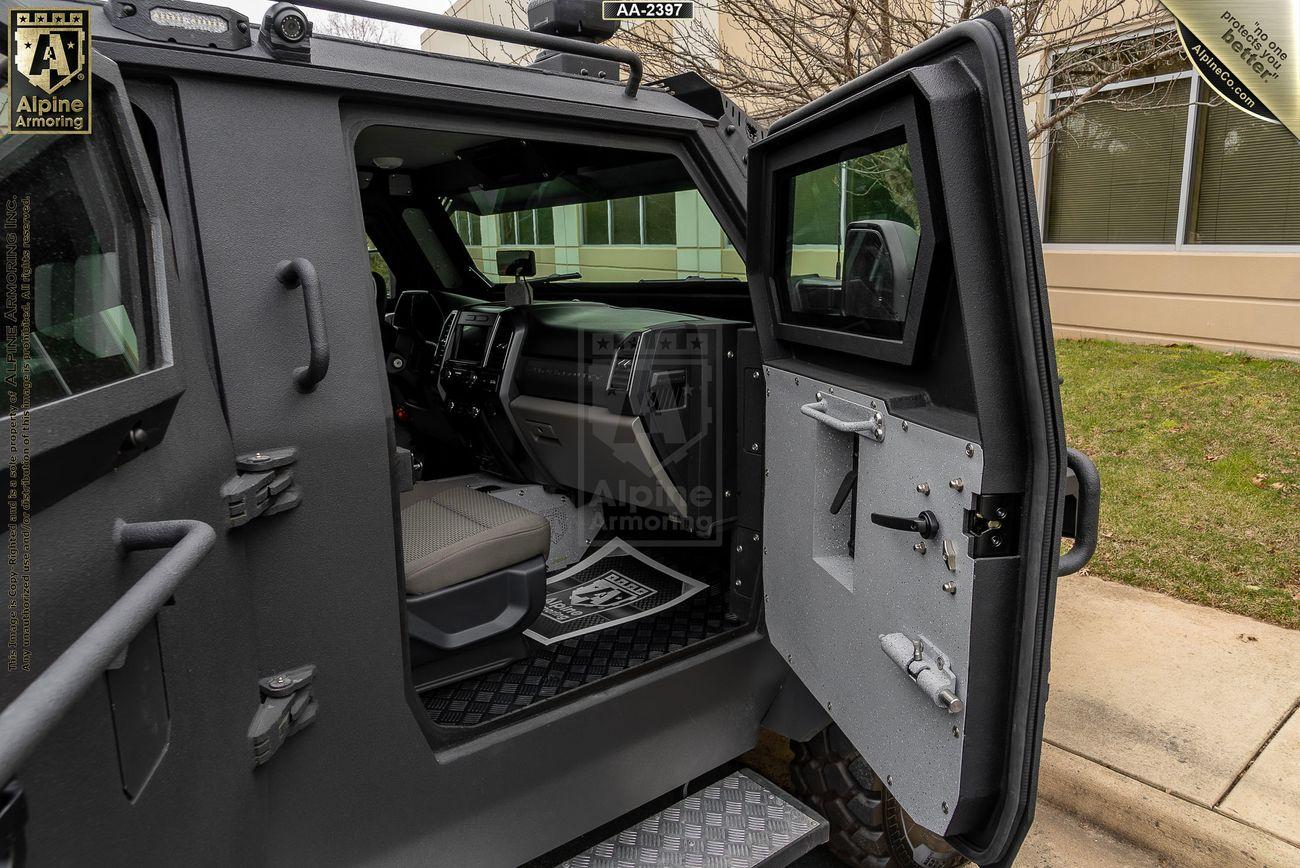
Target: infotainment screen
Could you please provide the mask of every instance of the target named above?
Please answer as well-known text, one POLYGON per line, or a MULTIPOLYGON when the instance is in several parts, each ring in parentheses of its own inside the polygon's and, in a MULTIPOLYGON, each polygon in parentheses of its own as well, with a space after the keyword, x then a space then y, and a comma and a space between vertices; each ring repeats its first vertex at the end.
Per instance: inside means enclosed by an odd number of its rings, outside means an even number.
POLYGON ((467 362, 482 363, 488 338, 489 330, 487 326, 465 324, 461 325, 453 356, 454 360, 467 362))

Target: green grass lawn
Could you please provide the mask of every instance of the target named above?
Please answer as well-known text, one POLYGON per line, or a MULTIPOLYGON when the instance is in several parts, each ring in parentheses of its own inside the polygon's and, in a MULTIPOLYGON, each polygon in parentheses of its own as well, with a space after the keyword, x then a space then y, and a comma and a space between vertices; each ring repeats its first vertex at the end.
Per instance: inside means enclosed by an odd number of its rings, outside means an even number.
POLYGON ((1143 346, 1094 341, 1060 340, 1056 343, 1068 442, 1093 458, 1102 476, 1101 537, 1089 573, 1294 628, 1300 628, 1300 364, 1212 352, 1188 347, 1143 346))

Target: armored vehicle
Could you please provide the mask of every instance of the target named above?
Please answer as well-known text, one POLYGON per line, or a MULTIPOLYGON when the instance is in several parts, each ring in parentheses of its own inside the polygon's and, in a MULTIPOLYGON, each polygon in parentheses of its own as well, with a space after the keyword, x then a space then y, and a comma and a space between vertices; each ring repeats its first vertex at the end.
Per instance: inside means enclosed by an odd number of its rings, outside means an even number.
POLYGON ((9 31, 14 77, 32 73, 31 38, 62 46, 67 82, 89 83, 90 135, 12 133, 0 141, 6 248, 8 569, 6 671, 0 681, 0 849, 16 863, 69 864, 782 865, 824 842, 853 866, 1009 865, 1033 818, 1056 577, 1086 563, 1096 539, 1098 479, 1087 459, 1066 449, 1015 57, 1006 13, 970 20, 764 128, 694 73, 645 82, 639 58, 611 44, 597 4, 535 3, 530 32, 356 0, 274 5, 258 23, 231 9, 181 0, 42 1, 40 9, 83 12, 90 30, 9 31), (539 49, 532 66, 499 64, 322 36, 314 26, 327 10, 539 49), (794 743, 787 785, 740 762, 766 731, 794 743))

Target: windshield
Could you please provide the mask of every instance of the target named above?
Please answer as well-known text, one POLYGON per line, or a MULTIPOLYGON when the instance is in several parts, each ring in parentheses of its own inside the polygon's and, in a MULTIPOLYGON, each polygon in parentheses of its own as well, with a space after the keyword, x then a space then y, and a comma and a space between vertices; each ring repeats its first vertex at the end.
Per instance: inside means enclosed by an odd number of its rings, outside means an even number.
POLYGON ((404 221, 445 286, 458 286, 454 270, 461 258, 455 246, 461 244, 477 269, 493 283, 511 282, 497 273, 498 251, 533 251, 537 281, 551 276, 558 294, 564 285, 702 279, 744 281, 745 271, 739 256, 681 160, 672 154, 568 141, 514 138, 476 133, 376 125, 363 130, 356 143, 357 168, 368 195, 398 203, 404 221))
POLYGON ((498 249, 528 249, 534 251, 538 278, 559 274, 566 279, 597 283, 681 280, 693 278, 744 279, 744 269, 738 255, 697 189, 645 194, 481 215, 458 209, 448 202, 449 213, 460 239, 478 268, 494 280, 503 280, 495 274, 498 249))

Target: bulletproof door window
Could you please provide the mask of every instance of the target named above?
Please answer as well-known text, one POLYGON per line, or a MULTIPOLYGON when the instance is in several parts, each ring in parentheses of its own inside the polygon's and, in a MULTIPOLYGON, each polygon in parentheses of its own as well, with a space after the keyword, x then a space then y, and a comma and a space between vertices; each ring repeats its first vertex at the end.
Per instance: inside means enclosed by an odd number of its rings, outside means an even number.
MULTIPOLYGON (((4 213, 22 226, 22 254, 30 263, 30 399, 32 407, 131 377, 153 367, 156 358, 149 341, 151 326, 145 310, 141 259, 142 249, 137 208, 122 183, 123 171, 113 152, 112 120, 103 112, 96 113, 94 136, 11 136, 0 150, 0 185, 5 189, 4 213)), ((10 291, 22 292, 17 284, 10 291)))

